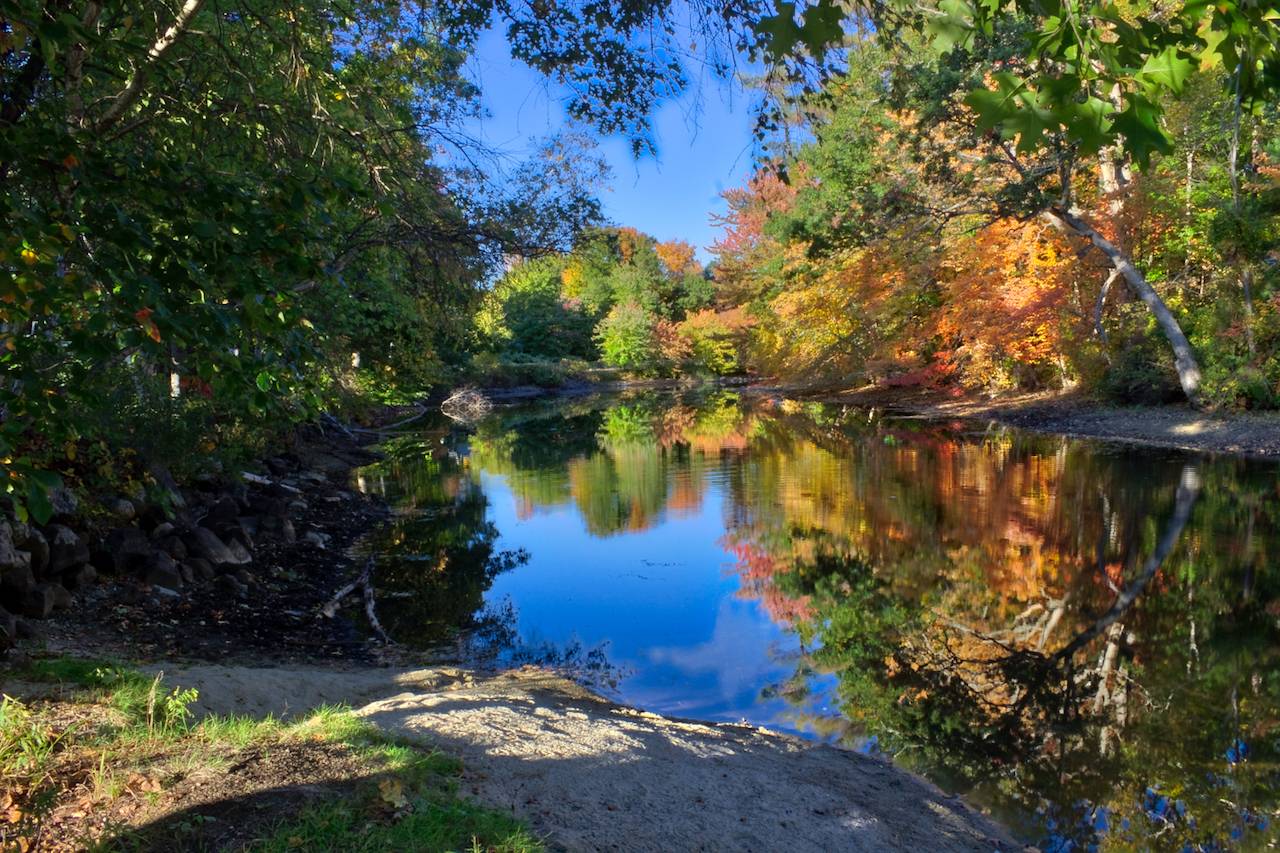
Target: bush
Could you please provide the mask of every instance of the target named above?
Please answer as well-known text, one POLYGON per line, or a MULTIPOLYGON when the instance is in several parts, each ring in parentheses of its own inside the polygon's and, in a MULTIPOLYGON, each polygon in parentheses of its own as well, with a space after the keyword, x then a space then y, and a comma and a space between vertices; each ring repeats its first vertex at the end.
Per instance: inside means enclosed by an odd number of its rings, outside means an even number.
POLYGON ((1110 369, 1103 375, 1098 389, 1105 398, 1121 404, 1154 405, 1172 403, 1184 399, 1176 374, 1164 353, 1154 352, 1151 347, 1142 344, 1126 349, 1113 359, 1110 369))

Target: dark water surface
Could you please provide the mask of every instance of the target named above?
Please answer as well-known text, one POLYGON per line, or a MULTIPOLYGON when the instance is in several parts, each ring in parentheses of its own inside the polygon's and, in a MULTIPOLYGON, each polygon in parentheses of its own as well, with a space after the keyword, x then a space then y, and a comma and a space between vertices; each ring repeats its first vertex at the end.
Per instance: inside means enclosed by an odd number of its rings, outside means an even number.
POLYGON ((1280 470, 1272 464, 1116 447, 964 422, 942 423, 720 392, 555 402, 502 410, 469 429, 443 423, 391 441, 388 460, 362 471, 361 488, 386 494, 401 512, 378 544, 382 616, 393 636, 412 644, 456 643, 470 654, 564 666, 627 702, 662 713, 713 720, 744 720, 877 752, 966 796, 1045 849, 1257 849, 1276 842, 1280 693, 1280 470))

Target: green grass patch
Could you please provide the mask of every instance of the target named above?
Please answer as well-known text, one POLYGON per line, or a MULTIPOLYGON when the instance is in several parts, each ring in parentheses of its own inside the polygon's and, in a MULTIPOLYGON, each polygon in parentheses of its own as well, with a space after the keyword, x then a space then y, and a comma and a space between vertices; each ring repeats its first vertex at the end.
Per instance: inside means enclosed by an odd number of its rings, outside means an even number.
POLYGON ((258 796, 234 779, 235 768, 257 761, 260 775, 270 756, 290 751, 306 766, 317 756, 337 757, 338 777, 325 780, 335 795, 272 815, 257 802, 245 814, 256 823, 249 850, 422 851, 469 850, 532 851, 543 847, 518 821, 459 798, 456 781, 462 765, 456 758, 419 744, 390 737, 343 706, 322 706, 298 721, 229 716, 192 721, 188 707, 197 694, 119 664, 103 661, 52 658, 34 661, 18 675, 21 680, 58 686, 44 698, 0 699, 0 800, 22 817, 0 831, 0 847, 49 834, 81 838, 86 848, 110 850, 149 849, 181 839, 180 849, 215 847, 228 819, 202 820, 203 809, 216 805, 201 799, 197 789, 219 773, 230 801, 258 796), (188 815, 173 825, 130 826, 131 813, 118 809, 137 797, 188 815), (197 773, 202 782, 183 785, 197 773))

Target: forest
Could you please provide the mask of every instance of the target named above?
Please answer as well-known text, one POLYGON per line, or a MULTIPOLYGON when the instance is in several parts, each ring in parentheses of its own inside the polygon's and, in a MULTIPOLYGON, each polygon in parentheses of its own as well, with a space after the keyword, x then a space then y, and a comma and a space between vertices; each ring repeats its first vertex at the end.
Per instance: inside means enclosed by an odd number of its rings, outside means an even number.
POLYGON ((296 423, 465 383, 556 382, 575 376, 753 375, 850 387, 870 382, 991 392, 1080 387, 1126 403, 1187 399, 1196 406, 1270 408, 1280 403, 1276 105, 1280 13, 1269 3, 975 2, 772 5, 602 0, 528 7, 499 0, 440 3, 133 2, 7 0, 0 11, 0 268, 1 452, 8 498, 18 517, 48 518, 62 482, 159 488, 194 465, 256 453, 296 423), (656 107, 688 92, 694 68, 751 92, 756 110, 756 174, 726 195, 721 238, 710 248, 656 239, 602 217, 599 196, 608 179, 592 146, 601 135, 626 138, 638 157, 661 150, 649 120, 656 107), (514 57, 566 88, 573 129, 546 139, 527 161, 504 159, 458 129, 481 103, 464 63, 488 28, 504 33, 514 57))

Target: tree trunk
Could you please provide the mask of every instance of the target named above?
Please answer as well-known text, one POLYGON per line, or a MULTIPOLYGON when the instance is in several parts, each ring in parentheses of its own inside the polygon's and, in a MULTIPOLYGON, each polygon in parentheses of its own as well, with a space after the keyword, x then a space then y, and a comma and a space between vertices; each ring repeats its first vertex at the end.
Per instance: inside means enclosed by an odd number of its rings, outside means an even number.
POLYGON ((1087 239, 1106 256, 1116 271, 1122 276, 1133 293, 1146 304, 1173 350, 1176 370, 1182 390, 1191 403, 1199 404, 1199 390, 1202 376, 1194 351, 1175 318, 1159 295, 1123 251, 1106 239, 1083 219, 1068 211, 1058 208, 1053 208, 1045 213, 1052 223, 1059 227, 1064 227, 1087 239))

